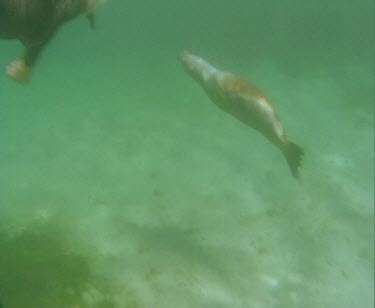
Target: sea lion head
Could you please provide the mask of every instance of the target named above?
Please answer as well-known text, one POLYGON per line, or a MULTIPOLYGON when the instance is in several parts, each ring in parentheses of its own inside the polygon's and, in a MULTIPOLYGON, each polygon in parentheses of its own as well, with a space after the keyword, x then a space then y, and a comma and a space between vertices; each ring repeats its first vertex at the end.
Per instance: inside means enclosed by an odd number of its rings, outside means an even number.
POLYGON ((204 83, 213 76, 219 72, 218 70, 202 58, 187 51, 183 51, 180 55, 180 60, 188 74, 200 83, 204 83))
POLYGON ((204 65, 204 60, 201 58, 185 50, 185 51, 181 52, 180 56, 180 60, 183 65, 184 69, 186 70, 188 74, 198 81, 201 82, 202 78, 202 68, 204 65))

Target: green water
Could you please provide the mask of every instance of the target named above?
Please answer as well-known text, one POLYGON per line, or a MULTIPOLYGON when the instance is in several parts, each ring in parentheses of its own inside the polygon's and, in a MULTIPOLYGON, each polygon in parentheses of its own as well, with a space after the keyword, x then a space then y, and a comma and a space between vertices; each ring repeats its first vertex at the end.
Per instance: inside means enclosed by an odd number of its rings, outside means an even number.
MULTIPOLYGON (((351 1, 302 1, 196 0, 122 1, 110 0, 97 10, 97 30, 91 31, 83 17, 65 25, 44 52, 34 71, 32 83, 22 86, 9 79, 3 70, 0 76, 0 301, 4 308, 146 307, 151 308, 188 307, 221 308, 372 308, 374 303, 374 76, 373 2, 369 0, 351 1), (300 183, 293 179, 280 152, 259 134, 218 109, 184 71, 176 57, 184 48, 194 52, 218 67, 249 78, 267 93, 274 103, 291 140, 304 147, 306 155, 302 165, 300 183)), ((4 67, 22 52, 19 42, 0 41, 0 66, 4 67)))

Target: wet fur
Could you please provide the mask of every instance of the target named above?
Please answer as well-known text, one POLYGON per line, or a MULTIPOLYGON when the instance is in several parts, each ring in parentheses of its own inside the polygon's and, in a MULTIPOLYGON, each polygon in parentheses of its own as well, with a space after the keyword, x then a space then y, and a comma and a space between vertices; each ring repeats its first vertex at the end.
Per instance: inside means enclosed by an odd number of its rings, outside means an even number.
POLYGON ((29 68, 34 65, 40 53, 57 31, 62 24, 70 20, 83 13, 86 13, 87 7, 87 0, 0 0, 0 39, 16 39, 22 42, 25 47, 25 53, 22 59, 29 68))

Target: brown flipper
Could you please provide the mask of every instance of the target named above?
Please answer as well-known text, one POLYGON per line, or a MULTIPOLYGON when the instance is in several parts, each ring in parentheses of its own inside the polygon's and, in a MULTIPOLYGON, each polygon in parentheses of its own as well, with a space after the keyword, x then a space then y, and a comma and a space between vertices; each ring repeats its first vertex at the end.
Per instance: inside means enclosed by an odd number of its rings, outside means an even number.
POLYGON ((283 149, 283 152, 286 159, 290 168, 292 174, 294 178, 298 179, 299 177, 299 170, 298 170, 301 164, 302 159, 304 154, 304 150, 299 146, 296 144, 292 142, 288 141, 285 145, 283 149))

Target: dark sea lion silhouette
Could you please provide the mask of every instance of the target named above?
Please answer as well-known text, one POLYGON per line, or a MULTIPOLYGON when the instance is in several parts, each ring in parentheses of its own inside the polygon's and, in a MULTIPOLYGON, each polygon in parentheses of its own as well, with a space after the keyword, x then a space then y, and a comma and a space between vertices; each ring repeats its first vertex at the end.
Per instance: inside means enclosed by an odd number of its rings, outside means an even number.
POLYGON ((25 54, 19 59, 12 62, 7 68, 8 75, 20 83, 27 83, 30 78, 31 69, 34 65, 40 53, 55 34, 61 25, 70 20, 82 14, 86 15, 92 28, 94 27, 94 20, 93 9, 99 0, 0 0, 0 39, 16 39, 22 42, 25 47, 25 54))
POLYGON ((180 59, 186 70, 203 88, 211 100, 220 108, 224 111, 232 115, 242 122, 258 131, 281 150, 287 161, 292 174, 296 178, 300 177, 298 170, 304 153, 303 148, 288 140, 281 122, 273 106, 265 95, 255 86, 243 78, 236 76, 231 73, 218 70, 203 59, 186 51, 181 54, 180 59))

